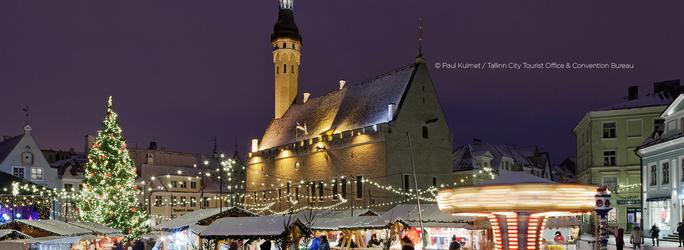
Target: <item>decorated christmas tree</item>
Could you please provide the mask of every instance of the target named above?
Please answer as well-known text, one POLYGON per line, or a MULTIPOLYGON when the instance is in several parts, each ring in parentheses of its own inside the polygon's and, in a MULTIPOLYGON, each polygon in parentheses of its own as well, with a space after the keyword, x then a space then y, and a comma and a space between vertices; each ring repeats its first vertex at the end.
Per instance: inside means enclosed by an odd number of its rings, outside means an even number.
POLYGON ((117 121, 117 115, 112 108, 112 98, 109 96, 107 111, 103 123, 102 131, 98 131, 98 135, 88 154, 88 161, 86 165, 81 198, 78 202, 79 216, 80 220, 99 223, 121 230, 128 235, 128 239, 134 239, 146 230, 146 216, 138 207, 138 196, 140 192, 135 184, 136 172, 120 128, 117 121))

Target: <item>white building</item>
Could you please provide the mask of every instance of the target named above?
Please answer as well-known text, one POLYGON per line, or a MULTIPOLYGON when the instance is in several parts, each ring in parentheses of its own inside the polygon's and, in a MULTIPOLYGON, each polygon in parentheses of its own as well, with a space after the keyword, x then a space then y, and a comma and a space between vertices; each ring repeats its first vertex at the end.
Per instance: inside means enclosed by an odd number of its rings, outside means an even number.
POLYGON ((28 180, 34 183, 50 187, 56 188, 61 186, 58 177, 58 171, 50 166, 48 162, 43 155, 39 147, 31 134, 32 129, 30 125, 24 126, 24 133, 20 135, 12 137, 8 136, 4 137, 2 142, 0 142, 0 171, 28 180))
POLYGON ((672 233, 676 233, 676 227, 684 218, 682 206, 684 202, 684 94, 680 94, 665 110, 659 117, 664 120, 656 131, 636 150, 641 159, 642 166, 643 217, 645 229, 654 224, 661 228, 661 235, 672 233))

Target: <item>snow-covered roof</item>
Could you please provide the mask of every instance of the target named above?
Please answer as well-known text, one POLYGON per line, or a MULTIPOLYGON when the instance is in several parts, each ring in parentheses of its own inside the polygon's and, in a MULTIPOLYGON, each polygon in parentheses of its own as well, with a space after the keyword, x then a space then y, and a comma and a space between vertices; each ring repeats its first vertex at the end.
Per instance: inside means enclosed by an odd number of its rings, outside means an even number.
POLYGON ((207 238, 232 238, 236 239, 241 238, 269 238, 282 237, 291 227, 296 225, 303 228, 303 224, 296 217, 292 216, 272 215, 274 216, 248 217, 226 217, 215 221, 199 235, 202 237, 207 238))
POLYGON ((25 239, 30 238, 32 237, 19 231, 11 229, 0 229, 0 239, 8 238, 8 237, 25 239))
POLYGON ((68 224, 71 224, 91 231, 96 234, 105 235, 120 234, 121 232, 120 230, 116 229, 100 224, 92 222, 71 222, 68 224))
POLYGON ((15 221, 4 224, 0 226, 0 227, 5 228, 12 228, 12 223, 18 223, 23 224, 36 229, 47 232, 56 236, 76 236, 88 234, 93 233, 90 230, 80 227, 64 222, 56 220, 15 220, 15 221))
POLYGON ((24 134, 16 136, 15 136, 1 142, 0 143, 0 163, 1 163, 5 160, 20 141, 23 138, 24 134))
MULTIPOLYGON (((193 225, 197 224, 201 221, 221 214, 220 208, 211 208, 207 209, 202 209, 193 211, 171 220, 152 227, 154 230, 158 230, 169 231, 183 229, 193 225)), ((222 211, 224 215, 228 214, 237 213, 247 216, 253 215, 254 214, 243 209, 235 207, 224 207, 222 211)))
POLYGON ((541 169, 545 169, 549 161, 548 154, 542 153, 543 149, 538 146, 523 146, 503 144, 492 144, 478 142, 467 144, 457 147, 453 153, 454 171, 458 171, 478 169, 481 168, 473 163, 473 157, 479 157, 489 153, 492 157, 491 164, 492 169, 498 170, 504 157, 509 158, 514 161, 514 163, 524 167, 528 167, 541 169))
MULTIPOLYGON (((462 216, 454 216, 440 210, 437 204, 421 204, 421 215, 423 223, 448 223, 453 225, 465 227, 469 224, 473 224, 474 218, 462 216)), ((418 226, 420 222, 417 204, 401 204, 394 207, 381 215, 386 221, 396 217, 401 218, 412 226, 418 226)))
POLYGON ((338 132, 347 131, 362 128, 389 121, 388 110, 388 104, 394 104, 400 108, 401 101, 416 69, 416 64, 411 64, 367 81, 360 84, 348 85, 343 88, 319 97, 309 98, 306 103, 294 103, 281 118, 272 120, 265 132, 259 146, 259 150, 264 150, 308 139, 317 137, 331 130, 338 132), (296 128, 298 124, 306 127, 307 134, 296 128))
POLYGON ((526 183, 524 184, 539 183, 555 183, 553 181, 535 176, 524 172, 505 172, 494 179, 481 182, 477 185, 485 186, 486 185, 504 185, 519 184, 526 183))
POLYGON ((623 109, 628 109, 649 107, 658 106, 663 106, 670 105, 668 104, 674 100, 668 94, 656 94, 654 95, 640 96, 639 98, 632 100, 625 101, 620 103, 608 106, 598 109, 598 111, 618 110, 623 109))

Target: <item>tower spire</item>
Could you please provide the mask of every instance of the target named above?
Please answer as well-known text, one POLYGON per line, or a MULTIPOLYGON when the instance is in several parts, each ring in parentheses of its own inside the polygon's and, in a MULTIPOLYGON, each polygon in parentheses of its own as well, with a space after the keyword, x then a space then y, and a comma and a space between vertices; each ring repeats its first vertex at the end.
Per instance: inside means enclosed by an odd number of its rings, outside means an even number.
POLYGON ((280 119, 294 102, 295 103, 298 91, 298 77, 301 53, 302 39, 294 19, 293 4, 293 0, 279 0, 280 8, 277 21, 274 27, 271 37, 271 42, 273 50, 273 57, 275 81, 275 106, 274 119, 280 119))
POLYGON ((418 54, 416 58, 416 62, 419 63, 423 63, 424 61, 423 53, 422 49, 423 45, 423 16, 419 17, 419 21, 418 40, 418 54))

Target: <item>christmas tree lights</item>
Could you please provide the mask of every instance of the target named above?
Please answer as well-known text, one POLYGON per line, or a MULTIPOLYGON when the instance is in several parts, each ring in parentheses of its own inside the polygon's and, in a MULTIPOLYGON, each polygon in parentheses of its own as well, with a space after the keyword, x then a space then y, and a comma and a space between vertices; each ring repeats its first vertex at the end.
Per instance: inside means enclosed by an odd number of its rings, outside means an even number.
POLYGON ((138 202, 137 198, 140 192, 139 187, 134 183, 136 176, 134 164, 130 156, 120 128, 117 121, 117 115, 112 108, 112 100, 109 96, 107 111, 103 123, 102 131, 98 131, 98 135, 88 154, 88 160, 86 165, 81 196, 77 204, 79 211, 79 220, 100 223, 118 229, 127 234, 127 240, 136 238, 147 230, 145 213, 138 209, 138 202))

